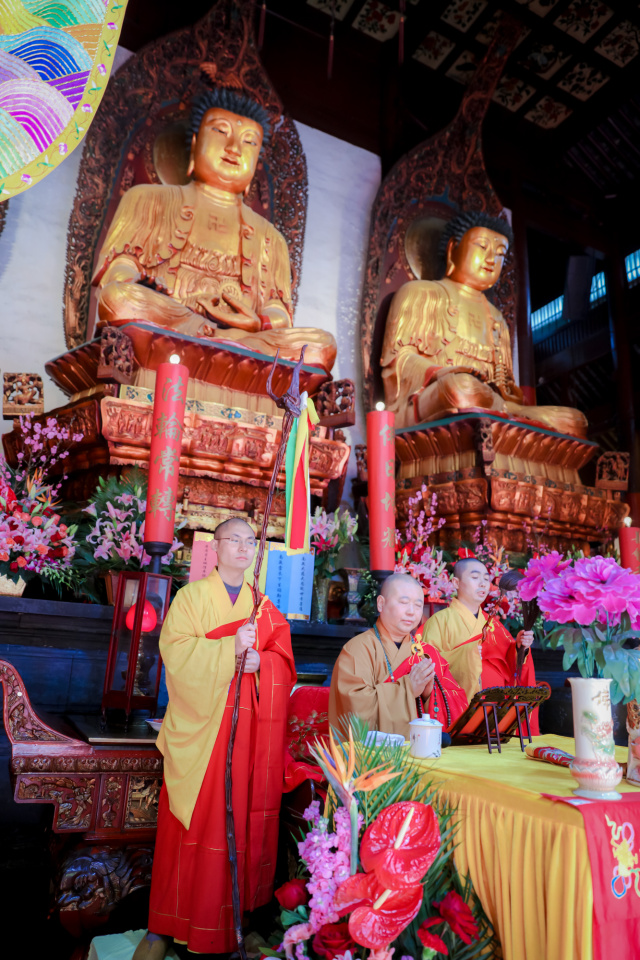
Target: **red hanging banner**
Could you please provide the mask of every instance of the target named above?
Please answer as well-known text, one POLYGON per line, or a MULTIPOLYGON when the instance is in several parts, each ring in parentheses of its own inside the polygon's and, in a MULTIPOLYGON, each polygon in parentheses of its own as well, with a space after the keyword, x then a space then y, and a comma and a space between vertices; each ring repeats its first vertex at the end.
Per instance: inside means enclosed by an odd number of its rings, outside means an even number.
POLYGON ((392 573, 395 566, 395 418, 394 412, 374 410, 367 414, 367 442, 368 498, 370 553, 370 567, 372 571, 392 573))
MULTIPOLYGON (((169 545, 173 543, 180 459, 189 371, 187 366, 177 363, 162 363, 157 368, 149 465, 147 504, 145 520, 145 544, 162 544, 169 545)), ((158 554, 157 550, 152 551, 147 548, 148 552, 158 554)))

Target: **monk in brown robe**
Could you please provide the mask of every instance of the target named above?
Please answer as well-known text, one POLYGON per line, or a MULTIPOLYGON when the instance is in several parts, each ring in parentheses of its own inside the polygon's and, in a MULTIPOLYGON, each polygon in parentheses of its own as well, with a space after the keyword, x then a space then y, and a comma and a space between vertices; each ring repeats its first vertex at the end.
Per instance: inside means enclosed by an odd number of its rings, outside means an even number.
POLYGON ((351 639, 342 649, 333 670, 329 703, 329 722, 336 727, 344 726, 343 718, 353 715, 360 717, 374 730, 404 735, 408 739, 410 722, 418 717, 418 702, 422 712, 438 718, 447 729, 469 706, 464 692, 452 677, 445 660, 436 649, 422 643, 417 630, 422 618, 424 602, 423 590, 419 582, 408 574, 394 574, 385 581, 377 601, 379 617, 374 627, 351 639))
MULTIPOLYGON (((485 565, 474 557, 460 559, 454 566, 453 580, 457 588, 457 597, 452 600, 449 607, 434 614, 425 624, 424 640, 436 648, 448 664, 453 676, 463 689, 469 701, 481 689, 496 686, 536 686, 535 672, 531 654, 527 655, 516 684, 518 647, 530 648, 534 638, 532 631, 520 631, 515 640, 497 617, 486 617, 481 607, 490 590, 491 576, 485 565)), ((531 728, 534 735, 539 734, 537 710, 531 715, 531 728)))

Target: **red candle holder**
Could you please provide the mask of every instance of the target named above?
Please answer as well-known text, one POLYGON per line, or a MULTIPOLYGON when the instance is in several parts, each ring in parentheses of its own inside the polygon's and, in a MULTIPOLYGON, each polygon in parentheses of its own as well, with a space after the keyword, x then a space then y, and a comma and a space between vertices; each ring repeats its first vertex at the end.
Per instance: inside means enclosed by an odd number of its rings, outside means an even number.
POLYGON ((118 583, 102 701, 102 715, 105 720, 107 708, 119 708, 124 710, 127 722, 132 711, 138 709, 148 710, 152 716, 156 712, 162 665, 159 649, 160 630, 170 604, 171 577, 160 574, 135 571, 120 571, 118 577, 118 583))

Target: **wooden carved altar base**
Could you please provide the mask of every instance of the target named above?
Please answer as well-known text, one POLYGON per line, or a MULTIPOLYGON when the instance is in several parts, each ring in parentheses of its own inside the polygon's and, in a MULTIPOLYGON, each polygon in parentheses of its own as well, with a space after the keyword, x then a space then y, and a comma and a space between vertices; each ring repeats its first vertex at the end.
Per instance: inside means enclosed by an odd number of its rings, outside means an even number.
POLYGON ((53 806, 52 830, 59 840, 77 838, 78 844, 70 851, 66 842, 56 844, 65 853, 57 872, 55 902, 63 926, 74 936, 79 937, 104 922, 117 902, 134 890, 150 884, 152 852, 157 822, 157 809, 162 780, 163 758, 153 743, 148 746, 95 746, 57 731, 42 721, 33 710, 22 679, 10 663, 0 660, 0 683, 3 689, 3 712, 4 726, 11 745, 10 771, 15 801, 19 803, 45 803, 53 806))
POLYGON ((410 503, 426 484, 425 500, 437 495, 437 515, 448 521, 436 534, 437 544, 445 547, 472 540, 479 523, 486 520, 485 535, 510 552, 524 552, 532 533, 540 533, 548 545, 565 551, 572 545, 583 547, 611 536, 629 513, 629 506, 621 501, 621 490, 607 486, 587 487, 581 483, 578 471, 596 453, 597 445, 585 440, 556 433, 543 427, 479 412, 467 412, 396 432, 396 455, 400 462, 396 499, 398 528, 405 529, 410 503))

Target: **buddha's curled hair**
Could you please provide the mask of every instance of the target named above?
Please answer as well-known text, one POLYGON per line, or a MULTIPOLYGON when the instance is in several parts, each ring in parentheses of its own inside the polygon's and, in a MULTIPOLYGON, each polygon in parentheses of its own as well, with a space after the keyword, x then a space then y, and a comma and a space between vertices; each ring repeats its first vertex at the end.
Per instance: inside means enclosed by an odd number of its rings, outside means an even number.
POLYGON ((446 261, 446 253, 449 240, 453 237, 457 245, 466 232, 475 227, 485 227, 506 237, 511 247, 514 239, 512 230, 506 219, 493 217, 481 211, 469 211, 457 215, 447 222, 442 234, 439 245, 439 253, 442 259, 446 261))
POLYGON ((194 102, 191 117, 189 136, 198 133, 202 119, 207 111, 217 107, 250 119, 260 124, 263 130, 263 146, 267 145, 272 132, 269 116, 265 108, 252 98, 228 88, 217 86, 202 95, 194 102))

